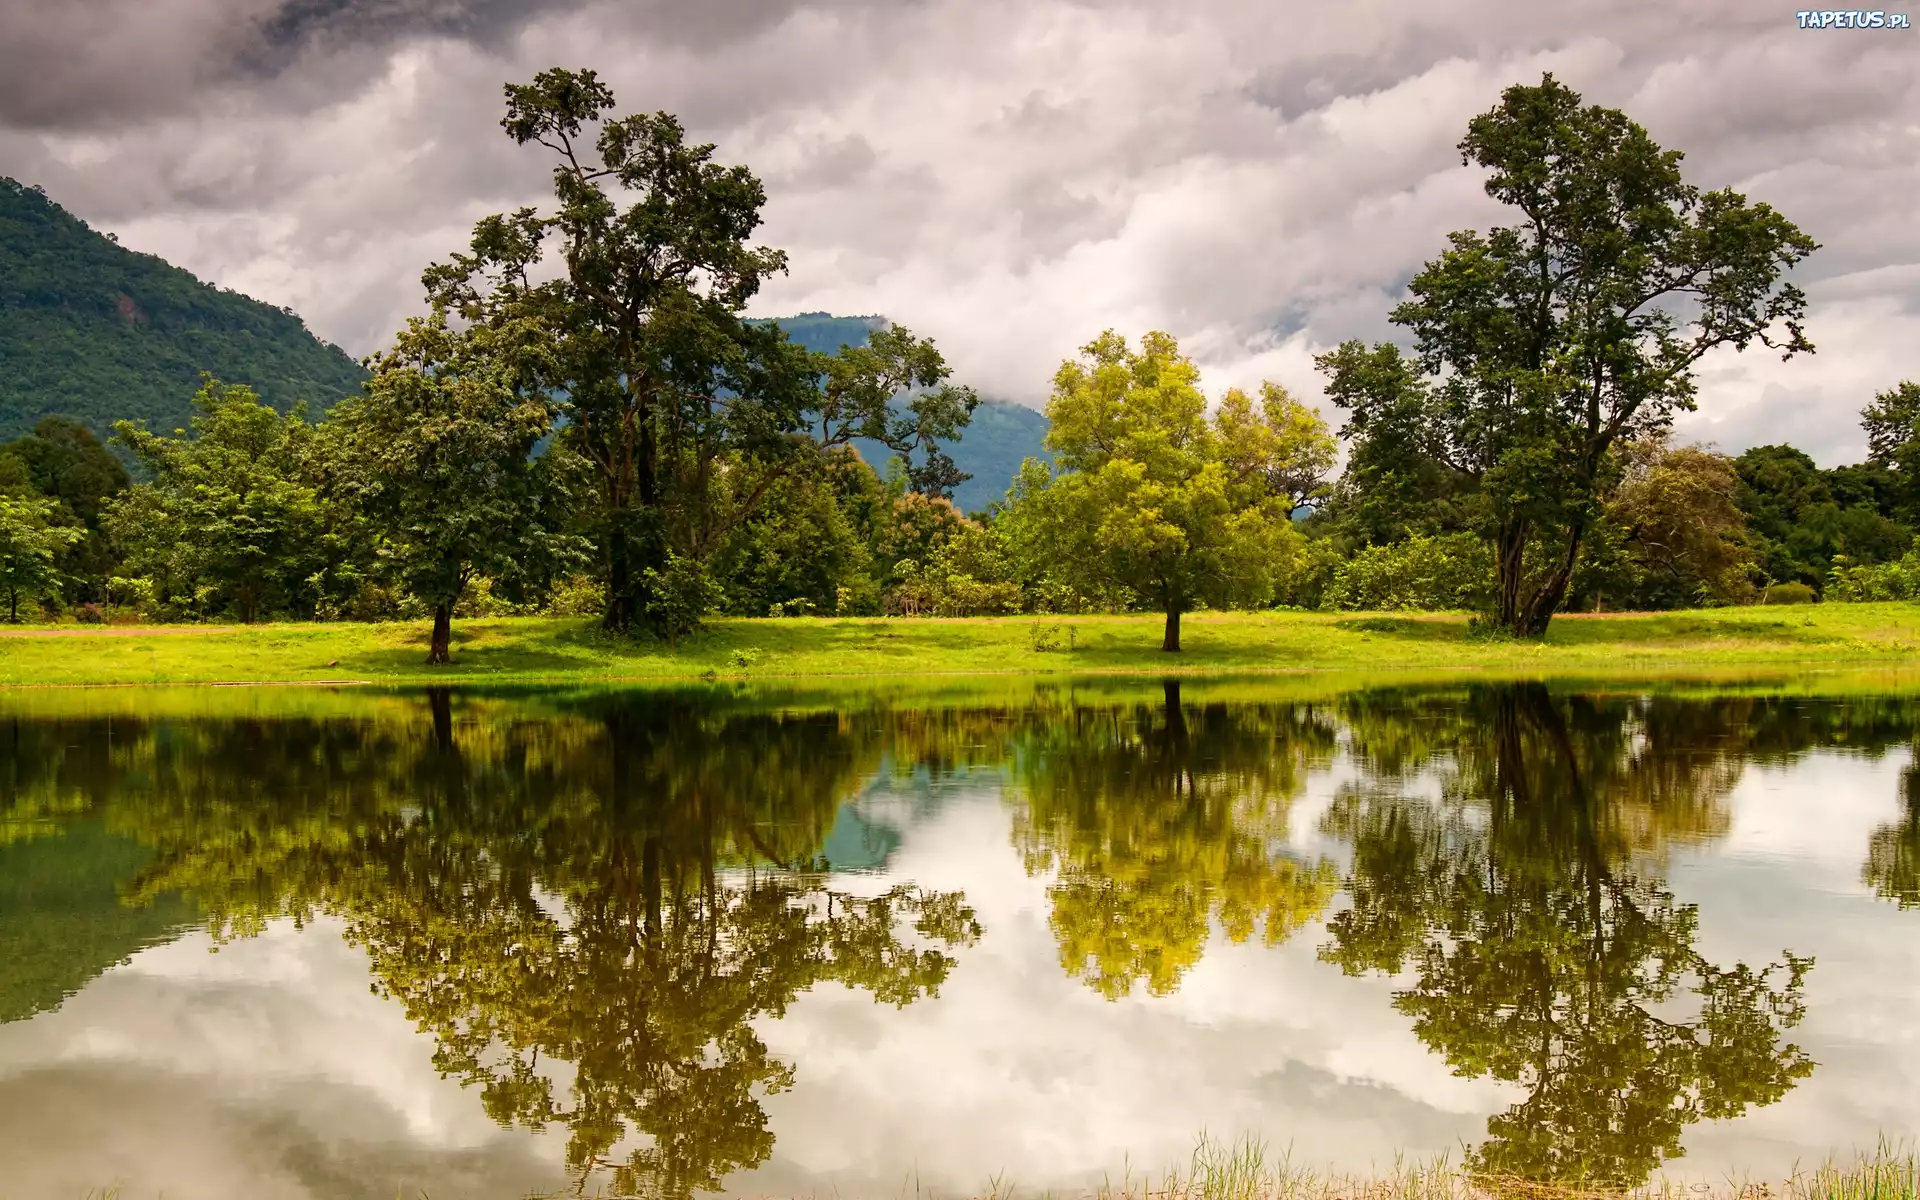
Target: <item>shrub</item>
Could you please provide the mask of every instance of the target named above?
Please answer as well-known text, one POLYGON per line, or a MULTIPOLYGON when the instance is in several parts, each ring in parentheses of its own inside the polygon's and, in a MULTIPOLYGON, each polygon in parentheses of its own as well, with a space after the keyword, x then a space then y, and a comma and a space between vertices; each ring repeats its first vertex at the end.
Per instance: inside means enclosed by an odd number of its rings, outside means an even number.
POLYGON ((1805 583, 1794 581, 1769 585, 1762 591, 1758 603, 1765 605, 1792 605, 1813 603, 1817 598, 1813 588, 1805 583))
POLYGON ((1843 556, 1836 556, 1824 594, 1825 600, 1837 602, 1860 602, 1920 599, 1920 552, 1909 551, 1901 560, 1886 563, 1853 565, 1843 556))
POLYGON ((566 576, 556 583, 548 598, 547 611, 556 616, 599 616, 603 612, 604 590, 599 580, 590 574, 580 573, 566 576))
POLYGON ((1438 537, 1413 536, 1401 542, 1370 546, 1335 566, 1320 603, 1322 610, 1435 610, 1484 608, 1490 598, 1493 579, 1492 551, 1483 541, 1471 534, 1455 534, 1438 537))

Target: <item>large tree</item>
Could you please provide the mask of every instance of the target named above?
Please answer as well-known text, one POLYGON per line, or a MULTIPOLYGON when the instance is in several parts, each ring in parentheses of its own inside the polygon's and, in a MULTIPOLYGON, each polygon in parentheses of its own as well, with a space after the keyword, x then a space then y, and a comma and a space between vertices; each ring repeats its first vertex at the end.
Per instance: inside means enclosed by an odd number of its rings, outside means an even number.
POLYGON ((567 475, 564 450, 533 451, 551 432, 557 404, 537 382, 547 342, 538 329, 518 323, 456 331, 439 315, 411 323, 376 361, 363 395, 344 401, 332 414, 329 433, 337 434, 335 484, 370 521, 379 538, 378 554, 433 616, 428 663, 449 662, 453 610, 475 578, 535 575, 575 557, 577 539, 564 533, 567 475))
POLYGON ((671 636, 714 594, 706 558, 731 528, 751 515, 786 473, 817 466, 822 445, 873 436, 902 452, 920 450, 928 486, 941 487, 954 475, 937 442, 953 436, 972 410, 972 393, 945 385, 948 368, 930 345, 897 328, 836 365, 787 341, 777 326, 748 323, 742 312, 767 278, 785 269, 783 253, 750 243, 766 195, 747 168, 715 164, 712 145, 689 144, 679 121, 665 112, 602 119, 615 97, 593 72, 552 69, 525 85, 507 85, 503 128, 517 144, 542 146, 554 156, 554 208, 490 216, 477 225, 469 252, 430 268, 423 277, 431 303, 478 325, 537 320, 555 342, 547 385, 561 398, 568 442, 590 465, 597 493, 592 522, 601 547, 608 627, 622 630, 637 622, 671 636), (912 392, 903 414, 888 410, 891 396, 912 392), (551 251, 560 259, 558 272, 541 265, 551 251))
POLYGON ((1282 493, 1296 447, 1282 436, 1289 417, 1239 398, 1210 422, 1196 367, 1165 332, 1149 333, 1135 352, 1122 336, 1109 330, 1060 367, 1054 381, 1047 445, 1055 454, 1059 471, 1050 475, 1030 462, 1015 490, 1009 514, 1038 554, 1072 576, 1078 590, 1123 589, 1166 616, 1163 651, 1180 651, 1180 616, 1199 605, 1266 601, 1295 538, 1289 521, 1296 497, 1282 493), (1245 436, 1252 427, 1263 431, 1260 440, 1245 436))
POLYGON ((1789 355, 1813 350, 1801 327, 1806 297, 1782 275, 1818 247, 1774 209, 1731 190, 1704 192, 1681 176, 1681 152, 1664 149, 1620 111, 1590 104, 1548 75, 1538 86, 1511 86, 1495 108, 1473 119, 1460 146, 1464 162, 1487 170, 1486 192, 1520 217, 1513 225, 1451 234, 1449 249, 1418 273, 1391 318, 1414 335, 1419 375, 1382 370, 1375 358, 1398 353, 1350 343, 1320 360, 1336 399, 1354 411, 1352 430, 1362 440, 1393 435, 1475 482, 1485 501, 1484 528, 1496 548, 1498 622, 1519 635, 1538 636, 1561 605, 1599 508, 1609 452, 1618 440, 1656 437, 1695 403, 1694 366, 1711 350, 1760 343, 1789 355))

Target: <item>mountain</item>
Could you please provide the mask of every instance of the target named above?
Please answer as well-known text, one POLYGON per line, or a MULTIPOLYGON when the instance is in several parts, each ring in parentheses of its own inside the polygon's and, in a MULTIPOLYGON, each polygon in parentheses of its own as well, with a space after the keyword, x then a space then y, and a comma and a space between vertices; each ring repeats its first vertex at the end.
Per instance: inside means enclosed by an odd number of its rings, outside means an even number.
MULTIPOLYGON (((977 512, 1003 497, 1026 457, 1052 460, 1043 443, 1050 425, 1044 415, 1026 406, 988 400, 981 403, 959 441, 945 448, 961 470, 973 476, 955 490, 954 501, 963 512, 977 512)), ((773 319, 791 340, 817 353, 837 353, 843 346, 864 345, 870 332, 887 324, 880 316, 834 316, 821 311, 773 319)), ((865 461, 881 472, 893 452, 883 445, 860 438, 855 444, 865 461)))
POLYGON ((0 176, 0 365, 0 443, 22 435, 43 415, 58 414, 82 421, 105 437, 116 419, 144 420, 156 431, 169 432, 186 424, 202 370, 254 388, 266 401, 283 410, 304 399, 316 415, 358 389, 365 372, 345 351, 316 339, 294 313, 207 284, 158 258, 125 249, 55 204, 40 190, 0 176))

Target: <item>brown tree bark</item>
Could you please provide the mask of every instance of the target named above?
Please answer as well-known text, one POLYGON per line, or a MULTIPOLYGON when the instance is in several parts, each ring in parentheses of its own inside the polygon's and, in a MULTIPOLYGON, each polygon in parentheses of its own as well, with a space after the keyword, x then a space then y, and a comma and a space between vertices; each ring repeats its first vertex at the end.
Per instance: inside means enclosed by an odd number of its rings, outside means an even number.
POLYGON ((451 615, 451 602, 443 602, 434 607, 429 656, 427 660, 429 665, 441 665, 450 663, 451 615))
POLYGON ((1169 607, 1166 613, 1165 628, 1162 648, 1163 652, 1180 652, 1180 623, 1181 613, 1178 607, 1169 607))

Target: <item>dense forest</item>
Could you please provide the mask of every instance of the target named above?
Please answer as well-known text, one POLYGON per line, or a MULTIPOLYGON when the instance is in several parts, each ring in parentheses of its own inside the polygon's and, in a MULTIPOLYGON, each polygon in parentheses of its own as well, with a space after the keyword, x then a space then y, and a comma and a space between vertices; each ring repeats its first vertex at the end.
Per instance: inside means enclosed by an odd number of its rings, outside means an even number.
MULTIPOLYGON (((483 219, 468 246, 423 273, 429 316, 410 322, 321 419, 287 410, 257 375, 210 373, 196 393, 163 371, 143 378, 189 406, 190 430, 119 420, 110 447, 82 420, 46 416, 0 451, 0 601, 9 617, 137 620, 434 618, 433 659, 443 662, 456 615, 513 612, 597 615, 608 630, 677 639, 710 615, 949 615, 1132 610, 1165 614, 1165 649, 1180 649, 1180 616, 1204 608, 1445 609, 1478 612, 1492 632, 1535 637, 1557 612, 1920 596, 1920 384, 1896 381, 1861 401, 1869 461, 1825 470, 1792 446, 1762 446, 1734 457, 1672 439, 1673 416, 1694 406, 1693 363, 1717 347, 1812 353, 1792 269, 1818 247, 1780 213, 1731 191, 1700 191, 1640 126, 1553 81, 1509 88, 1460 143, 1516 224, 1452 234, 1389 315, 1403 342, 1343 344, 1317 359, 1339 428, 1276 383, 1211 396, 1171 335, 1102 333, 1060 364, 1045 415, 978 402, 928 340, 878 318, 749 319, 744 312, 785 255, 751 241, 766 195, 746 167, 720 165, 666 113, 609 117, 614 99, 592 72, 550 71, 507 90, 506 133, 557 162, 553 205, 483 219)), ((107 245, 28 191, 9 203, 107 245)), ((173 310, 141 298, 153 329, 173 310)))
POLYGON ((316 413, 359 388, 365 372, 345 351, 318 341, 295 314, 210 285, 154 256, 128 251, 61 208, 36 188, 0 177, 0 358, 9 368, 0 380, 0 439, 27 434, 42 417, 54 415, 82 422, 104 437, 117 419, 132 419, 167 432, 185 427, 192 412, 190 401, 202 371, 247 384, 281 412, 305 401, 316 413))

